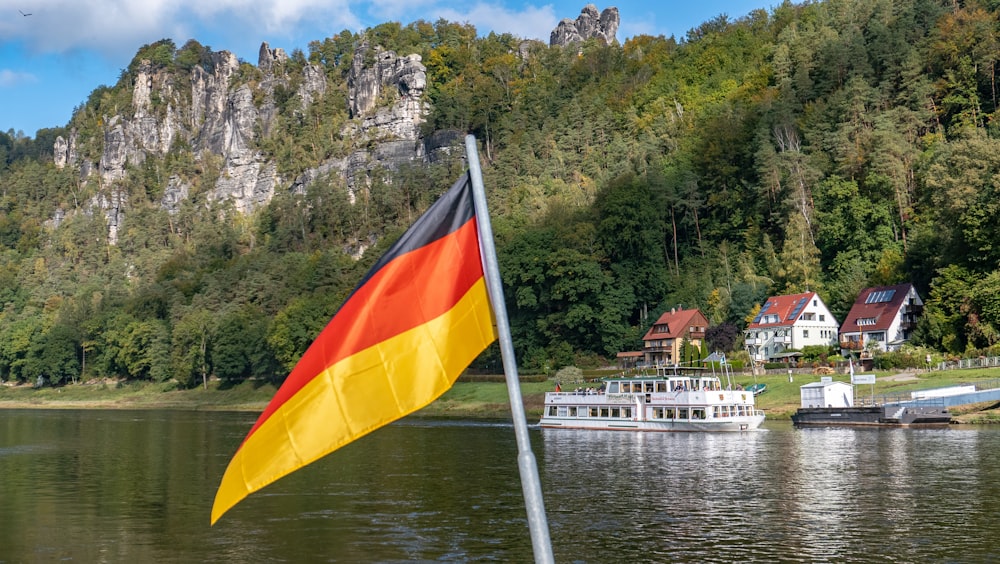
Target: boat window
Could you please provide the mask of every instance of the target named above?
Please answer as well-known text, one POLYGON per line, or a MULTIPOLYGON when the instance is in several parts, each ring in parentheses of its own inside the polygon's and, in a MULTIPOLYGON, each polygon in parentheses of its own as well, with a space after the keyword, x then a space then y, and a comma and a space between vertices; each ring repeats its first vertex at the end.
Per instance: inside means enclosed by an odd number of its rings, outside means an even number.
POLYGON ((716 418, 721 417, 721 411, 720 406, 714 406, 713 411, 713 416, 716 418))
POLYGON ((619 383, 617 382, 609 382, 607 388, 607 393, 619 393, 619 383))
POLYGON ((556 416, 557 412, 557 407, 555 406, 550 406, 548 415, 551 416, 556 416))
POLYGON ((652 393, 654 390, 654 382, 650 381, 649 382, 645 382, 645 388, 644 388, 646 393, 652 393))
POLYGON ((678 418, 683 419, 687 419, 688 417, 688 409, 686 408, 682 408, 678 409, 678 418))
POLYGON ((705 411, 703 408, 691 409, 691 419, 705 419, 705 411))
POLYGON ((604 418, 608 418, 609 416, 609 408, 605 407, 601 407, 603 408, 600 408, 600 417, 604 418))
POLYGON ((631 418, 632 416, 632 412, 631 407, 624 407, 621 412, 621 416, 624 418, 631 418))
POLYGON ((620 413, 620 409, 618 408, 612 408, 611 411, 611 417, 614 418, 618 418, 621 416, 620 413))
POLYGON ((598 417, 598 408, 596 407, 591 407, 590 410, 590 417, 598 417))
POLYGON ((659 393, 667 392, 668 390, 668 382, 666 381, 657 381, 656 384, 656 389, 655 391, 659 393))
POLYGON ((665 413, 665 418, 670 419, 674 419, 676 415, 676 413, 674 409, 667 409, 665 413))
POLYGON ((653 408, 652 411, 652 417, 655 419, 662 419, 663 417, 664 412, 663 408, 653 408))
POLYGON ((572 417, 576 417, 577 415, 577 408, 574 406, 570 407, 569 408, 569 416, 572 417))

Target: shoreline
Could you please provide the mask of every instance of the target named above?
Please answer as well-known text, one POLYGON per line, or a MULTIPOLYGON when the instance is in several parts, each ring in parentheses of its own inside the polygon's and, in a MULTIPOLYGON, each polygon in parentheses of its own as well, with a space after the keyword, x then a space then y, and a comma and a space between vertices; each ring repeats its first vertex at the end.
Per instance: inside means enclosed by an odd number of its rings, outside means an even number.
MULTIPOLYGON (((232 383, 210 380, 207 386, 181 390, 175 381, 157 382, 121 381, 104 379, 79 382, 55 387, 36 388, 29 384, 0 383, 0 410, 34 409, 172 410, 262 413, 277 391, 273 384, 260 381, 232 383)), ((417 418, 498 420, 510 420, 511 414, 506 383, 502 381, 458 382, 434 402, 407 416, 417 418)), ((760 378, 768 384, 768 391, 757 398, 757 407, 765 412, 767 421, 790 421, 798 406, 800 381, 792 383, 780 376, 760 378)), ((953 385, 952 378, 945 382, 941 377, 955 374, 934 373, 926 374, 901 373, 878 378, 887 387, 879 393, 908 391, 916 386, 926 388, 930 385, 953 385)), ((952 424, 1000 424, 1000 402, 952 407, 952 424)), ((542 415, 545 392, 552 390, 552 381, 521 382, 521 394, 527 419, 536 422, 542 415)), ((965 372, 961 381, 997 380, 997 370, 976 374, 965 372)))

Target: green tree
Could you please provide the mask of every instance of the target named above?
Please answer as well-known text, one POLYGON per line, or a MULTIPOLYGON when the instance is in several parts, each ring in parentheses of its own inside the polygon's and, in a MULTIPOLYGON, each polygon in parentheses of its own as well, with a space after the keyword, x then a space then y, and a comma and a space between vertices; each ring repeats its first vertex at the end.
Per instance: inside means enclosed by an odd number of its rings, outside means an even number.
POLYGON ((277 365, 266 339, 268 322, 261 312, 250 306, 225 313, 219 318, 214 340, 211 345, 210 353, 211 363, 216 375, 230 384, 252 378, 274 379, 277 365))
POLYGON ((210 370, 209 360, 210 354, 209 345, 212 341, 215 319, 211 312, 201 309, 193 309, 184 312, 174 325, 171 334, 171 364, 173 368, 174 377, 185 387, 192 387, 200 381, 203 387, 207 388, 208 377, 210 370))

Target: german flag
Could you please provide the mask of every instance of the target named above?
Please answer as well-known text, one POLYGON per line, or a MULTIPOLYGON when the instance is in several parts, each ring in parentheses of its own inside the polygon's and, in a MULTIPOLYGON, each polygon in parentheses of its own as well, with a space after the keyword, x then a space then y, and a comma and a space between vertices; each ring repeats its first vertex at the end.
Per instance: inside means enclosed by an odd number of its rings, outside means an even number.
POLYGON ((369 271, 299 361, 244 439, 225 471, 212 508, 211 523, 251 493, 357 439, 393 421, 425 407, 450 388, 460 374, 497 336, 485 282, 470 176, 468 172, 422 215, 369 271))

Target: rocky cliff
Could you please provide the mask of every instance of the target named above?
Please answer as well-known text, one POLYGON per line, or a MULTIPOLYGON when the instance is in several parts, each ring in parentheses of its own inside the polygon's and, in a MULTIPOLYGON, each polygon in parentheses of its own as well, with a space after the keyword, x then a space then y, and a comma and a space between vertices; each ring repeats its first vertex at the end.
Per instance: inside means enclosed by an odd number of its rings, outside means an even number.
POLYGON ((563 19, 550 34, 550 46, 564 46, 594 38, 602 40, 606 44, 610 45, 616 41, 616 34, 621 20, 617 7, 609 7, 599 13, 595 5, 589 3, 583 9, 576 20, 563 19))
MULTIPOLYGON (((339 174, 352 192, 368 185, 373 170, 392 170, 404 163, 422 159, 425 153, 419 127, 430 107, 424 97, 427 75, 418 55, 401 56, 366 44, 357 49, 349 71, 347 105, 352 120, 342 133, 348 146, 358 147, 348 155, 324 162, 293 179, 280 178, 276 164, 260 152, 258 140, 269 135, 279 110, 275 100, 275 90, 292 86, 285 51, 261 45, 256 69, 260 78, 255 81, 241 80, 241 62, 228 51, 213 52, 207 65, 193 67, 186 83, 181 83, 176 72, 156 67, 149 61, 140 61, 131 80, 131 106, 122 112, 105 117, 97 163, 81 159, 77 130, 54 141, 54 160, 57 167, 77 167, 83 182, 98 182, 101 195, 90 203, 105 213, 112 243, 127 214, 127 198, 119 187, 131 168, 140 165, 149 157, 164 157, 177 142, 188 146, 198 161, 214 155, 222 163, 218 178, 208 195, 209 200, 230 200, 236 210, 247 214, 268 202, 278 190, 301 190, 321 175, 339 174)), ((328 82, 322 66, 306 63, 293 95, 298 98, 291 111, 302 113, 328 93, 328 82)), ((175 175, 166 181, 161 206, 174 213, 188 196, 191 186, 175 175)))

